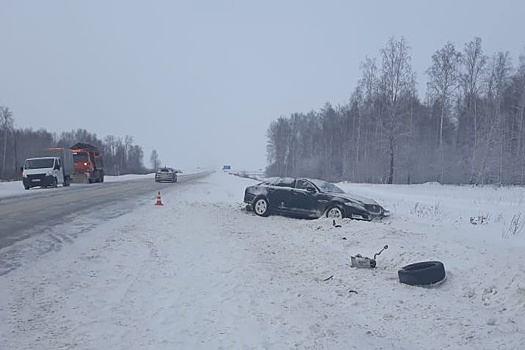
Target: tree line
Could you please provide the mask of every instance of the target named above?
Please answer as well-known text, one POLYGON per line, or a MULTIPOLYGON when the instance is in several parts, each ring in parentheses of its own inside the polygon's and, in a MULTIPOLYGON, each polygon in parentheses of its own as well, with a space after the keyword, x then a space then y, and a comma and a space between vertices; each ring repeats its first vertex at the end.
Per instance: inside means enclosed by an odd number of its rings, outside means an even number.
MULTIPOLYGON (((151 172, 143 164, 144 153, 141 146, 135 144, 132 136, 117 137, 112 135, 107 136, 102 139, 98 138, 96 134, 83 129, 74 130, 58 134, 49 132, 44 129, 34 130, 30 128, 20 129, 14 127, 14 121, 13 112, 7 106, 0 106, 0 154, 1 160, 0 179, 4 180, 19 179, 21 175, 20 168, 23 164, 25 159, 34 155, 41 150, 52 147, 60 147, 69 148, 79 142, 90 144, 102 150, 104 157, 104 171, 106 175, 141 174, 151 172)), ((159 158, 155 150, 155 159, 159 158)))
POLYGON ((433 182, 459 184, 525 184, 525 51, 520 55, 518 65, 514 67, 509 52, 498 52, 490 56, 484 54, 481 39, 476 37, 458 50, 450 41, 432 55, 431 65, 425 72, 428 82, 424 100, 419 99, 416 87, 416 75, 411 64, 410 47, 405 38, 390 38, 379 54, 379 58, 365 58, 360 67, 361 76, 350 96, 348 103, 337 107, 327 103, 317 111, 291 113, 289 117, 281 116, 270 124, 267 131, 268 176, 308 176, 334 181, 348 180, 356 182, 385 183, 414 183, 433 182))

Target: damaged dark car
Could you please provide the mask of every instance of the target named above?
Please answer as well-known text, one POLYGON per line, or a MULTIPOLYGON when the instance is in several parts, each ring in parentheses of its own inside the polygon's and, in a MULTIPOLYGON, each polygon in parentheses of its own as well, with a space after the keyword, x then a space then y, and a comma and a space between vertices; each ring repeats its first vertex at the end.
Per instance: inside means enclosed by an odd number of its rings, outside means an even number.
POLYGON ((374 200, 369 198, 354 195, 347 193, 334 184, 322 180, 307 178, 272 178, 255 185, 245 188, 244 201, 247 210, 252 211, 259 216, 266 216, 273 214, 315 219, 324 216, 335 219, 347 218, 370 221, 377 218, 382 218, 389 215, 389 211, 385 209, 374 200))

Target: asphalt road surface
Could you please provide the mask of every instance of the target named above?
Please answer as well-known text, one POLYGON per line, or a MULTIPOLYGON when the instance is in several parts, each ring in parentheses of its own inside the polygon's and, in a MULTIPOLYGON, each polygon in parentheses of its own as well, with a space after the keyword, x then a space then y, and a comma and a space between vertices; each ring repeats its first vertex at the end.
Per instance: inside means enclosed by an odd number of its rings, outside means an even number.
POLYGON ((0 198, 0 275, 7 273, 18 266, 21 255, 34 254, 38 255, 51 250, 59 249, 64 242, 70 241, 83 232, 91 229, 101 223, 131 211, 138 206, 152 203, 158 191, 175 190, 177 186, 184 186, 186 182, 207 176, 210 172, 195 174, 179 174, 178 183, 156 183, 153 178, 132 180, 119 182, 109 182, 89 184, 74 184, 69 187, 63 187, 44 189, 36 188, 26 195, 0 198), (24 244, 30 237, 33 241, 30 247, 24 244), (60 230, 60 225, 68 224, 68 230, 60 230))

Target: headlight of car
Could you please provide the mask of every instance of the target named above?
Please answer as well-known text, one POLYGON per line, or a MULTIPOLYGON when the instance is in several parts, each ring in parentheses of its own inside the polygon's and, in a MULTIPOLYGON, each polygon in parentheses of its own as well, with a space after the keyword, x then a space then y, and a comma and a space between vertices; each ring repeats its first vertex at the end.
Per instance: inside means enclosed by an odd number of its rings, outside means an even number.
POLYGON ((366 211, 366 208, 361 204, 357 202, 349 201, 344 203, 345 206, 349 206, 364 210, 366 211))

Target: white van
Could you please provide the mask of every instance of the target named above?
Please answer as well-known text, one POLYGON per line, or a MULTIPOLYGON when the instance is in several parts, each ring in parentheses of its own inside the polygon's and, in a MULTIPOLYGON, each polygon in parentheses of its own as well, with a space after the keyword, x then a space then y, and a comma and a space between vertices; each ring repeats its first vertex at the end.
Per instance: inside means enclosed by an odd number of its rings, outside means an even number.
POLYGON ((39 158, 27 158, 22 170, 23 185, 26 190, 36 186, 45 187, 56 187, 60 184, 66 186, 70 185, 65 183, 62 169, 62 165, 59 157, 43 157, 39 158))

